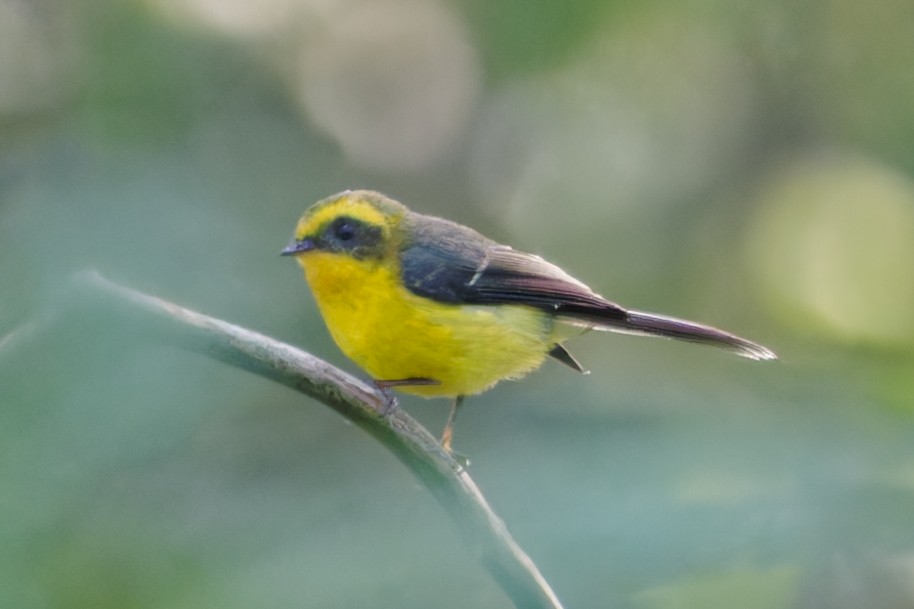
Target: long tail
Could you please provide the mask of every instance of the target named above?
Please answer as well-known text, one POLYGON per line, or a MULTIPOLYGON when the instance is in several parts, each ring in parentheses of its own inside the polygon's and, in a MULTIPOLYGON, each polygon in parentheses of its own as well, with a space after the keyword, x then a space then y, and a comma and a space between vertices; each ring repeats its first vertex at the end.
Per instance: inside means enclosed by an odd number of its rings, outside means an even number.
POLYGON ((641 335, 665 337, 723 348, 740 356, 755 360, 777 360, 777 355, 766 347, 710 326, 671 317, 650 313, 628 310, 625 318, 614 320, 605 320, 595 329, 603 329, 616 332, 641 335))

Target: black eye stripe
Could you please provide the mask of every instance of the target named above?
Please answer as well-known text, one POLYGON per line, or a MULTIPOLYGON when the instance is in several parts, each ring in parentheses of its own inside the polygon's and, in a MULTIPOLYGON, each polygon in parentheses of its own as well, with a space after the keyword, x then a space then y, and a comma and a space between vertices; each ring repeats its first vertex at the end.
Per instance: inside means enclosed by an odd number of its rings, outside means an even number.
POLYGON ((382 227, 361 220, 350 216, 341 216, 334 219, 324 226, 317 239, 320 244, 321 249, 339 252, 347 252, 357 258, 363 258, 373 256, 380 256, 381 246, 384 233, 382 227))

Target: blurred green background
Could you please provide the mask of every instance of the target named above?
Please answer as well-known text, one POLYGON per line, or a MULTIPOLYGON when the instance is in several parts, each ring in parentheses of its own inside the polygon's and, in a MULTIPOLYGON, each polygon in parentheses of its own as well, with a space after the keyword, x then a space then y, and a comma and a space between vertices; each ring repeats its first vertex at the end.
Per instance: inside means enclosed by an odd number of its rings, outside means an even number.
MULTIPOLYGON (((606 334, 579 338, 571 349, 594 373, 583 378, 556 364, 470 400, 458 425, 455 447, 472 458, 471 474, 568 607, 801 609, 914 608, 914 4, 907 0, 720 1, 486 0, 0 0, 0 606, 20 609, 458 607, 509 607, 508 600, 475 561, 429 493, 369 437, 314 401, 201 357, 125 337, 104 319, 67 315, 69 275, 90 266, 122 282, 290 342, 354 371, 330 341, 295 263, 277 256, 307 204, 344 188, 376 188, 426 213, 448 216, 564 266, 599 292, 626 305, 713 323, 773 347, 783 359, 761 365, 695 346, 606 334)), ((448 403, 406 397, 401 404, 438 433, 448 403)))

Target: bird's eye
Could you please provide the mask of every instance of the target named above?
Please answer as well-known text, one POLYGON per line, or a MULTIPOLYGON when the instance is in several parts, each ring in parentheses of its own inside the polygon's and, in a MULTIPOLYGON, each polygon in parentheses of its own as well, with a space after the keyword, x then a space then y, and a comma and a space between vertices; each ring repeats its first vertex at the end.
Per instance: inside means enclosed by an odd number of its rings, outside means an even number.
POLYGON ((342 241, 348 241, 354 238, 356 233, 355 226, 349 222, 345 221, 338 223, 334 230, 335 236, 342 241))

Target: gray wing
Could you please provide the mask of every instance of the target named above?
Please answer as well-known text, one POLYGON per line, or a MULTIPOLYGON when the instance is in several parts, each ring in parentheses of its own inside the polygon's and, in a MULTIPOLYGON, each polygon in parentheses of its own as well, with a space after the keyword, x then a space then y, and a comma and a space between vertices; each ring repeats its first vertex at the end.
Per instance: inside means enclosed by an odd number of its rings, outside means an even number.
POLYGON ((587 286, 540 257, 497 244, 469 228, 443 219, 423 216, 408 232, 413 238, 399 251, 403 282, 415 294, 444 303, 489 305, 520 304, 535 307, 556 315, 579 317, 593 316, 596 320, 623 320, 627 315, 625 310, 594 293, 587 286))

